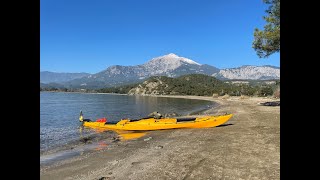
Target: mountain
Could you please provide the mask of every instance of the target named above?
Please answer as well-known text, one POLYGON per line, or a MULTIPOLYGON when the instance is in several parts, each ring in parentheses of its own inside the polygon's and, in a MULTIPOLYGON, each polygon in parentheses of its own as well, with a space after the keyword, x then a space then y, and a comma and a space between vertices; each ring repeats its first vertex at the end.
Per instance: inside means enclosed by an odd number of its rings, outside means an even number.
POLYGON ((227 79, 237 79, 256 80, 265 80, 276 79, 280 79, 280 68, 278 67, 266 65, 267 66, 254 66, 246 65, 238 68, 234 68, 222 69, 218 72, 217 73, 213 73, 212 76, 216 77, 216 78, 224 80, 227 79))
POLYGON ((191 74, 202 74, 211 75, 215 73, 219 72, 219 69, 213 66, 208 65, 204 64, 200 64, 190 59, 183 57, 178 56, 172 53, 170 54, 154 58, 144 64, 140 65, 132 66, 124 66, 116 65, 108 67, 107 69, 98 73, 94 74, 70 81, 65 83, 67 87, 71 87, 75 88, 79 87, 86 88, 96 88, 109 87, 121 85, 130 84, 138 82, 142 82, 143 80, 152 76, 160 76, 177 77, 182 75, 191 74))
POLYGON ((148 78, 154 76, 178 77, 183 75, 192 74, 201 74, 213 76, 221 80, 269 80, 280 79, 280 68, 268 65, 264 66, 252 66, 248 65, 237 68, 220 69, 206 64, 201 64, 193 60, 171 53, 166 55, 154 58, 141 65, 129 66, 113 65, 102 71, 95 74, 81 73, 56 73, 44 71, 40 73, 40 81, 43 83, 53 82, 62 84, 67 88, 71 88, 98 89, 106 87, 112 87, 132 84, 142 82, 148 78))
POLYGON ((40 82, 43 83, 61 83, 69 81, 75 79, 90 75, 89 73, 60 73, 45 71, 41 71, 40 74, 40 82))
POLYGON ((64 88, 64 85, 56 83, 40 83, 40 88, 64 88))

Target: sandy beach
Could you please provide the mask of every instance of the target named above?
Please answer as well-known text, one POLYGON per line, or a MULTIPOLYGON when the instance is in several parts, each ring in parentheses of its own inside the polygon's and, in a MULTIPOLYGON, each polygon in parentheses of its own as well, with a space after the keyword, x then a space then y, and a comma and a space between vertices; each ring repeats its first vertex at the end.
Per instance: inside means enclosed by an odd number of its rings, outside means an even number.
POLYGON ((130 140, 119 141, 109 144, 100 150, 89 152, 82 155, 71 158, 49 166, 40 166, 40 179, 44 180, 49 179, 63 179, 67 180, 76 179, 90 180, 107 179, 134 179, 138 180, 157 179, 176 179, 180 180, 189 179, 232 179, 236 180, 241 179, 280 179, 280 107, 262 106, 258 103, 269 101, 279 101, 279 99, 252 97, 249 98, 231 97, 225 99, 221 97, 217 98, 210 97, 190 96, 159 96, 164 97, 198 99, 213 101, 218 102, 218 106, 201 113, 204 114, 212 114, 216 115, 230 113, 235 114, 229 121, 220 127, 197 129, 182 129, 155 131, 148 132, 143 136, 139 138, 130 140))

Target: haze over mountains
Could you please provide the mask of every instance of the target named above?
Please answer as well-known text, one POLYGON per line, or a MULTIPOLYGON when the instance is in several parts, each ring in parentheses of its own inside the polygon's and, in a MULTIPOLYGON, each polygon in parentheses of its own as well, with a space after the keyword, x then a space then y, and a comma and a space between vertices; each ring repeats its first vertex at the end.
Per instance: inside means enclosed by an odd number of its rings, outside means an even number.
POLYGON ((143 64, 134 66, 125 66, 117 65, 111 66, 104 70, 95 74, 81 73, 62 73, 40 72, 40 79, 41 83, 48 83, 53 82, 62 84, 66 87, 73 88, 98 88, 109 87, 140 82, 149 77, 154 76, 160 76, 177 77, 188 74, 203 74, 216 77, 216 78, 224 80, 228 79, 261 80, 276 79, 280 79, 280 68, 271 66, 244 66, 237 68, 219 69, 213 66, 205 64, 201 64, 193 60, 170 53, 170 54, 154 58, 143 64))
POLYGON ((41 71, 40 74, 40 82, 43 83, 62 83, 75 79, 84 77, 90 75, 89 73, 60 73, 45 71, 41 71))

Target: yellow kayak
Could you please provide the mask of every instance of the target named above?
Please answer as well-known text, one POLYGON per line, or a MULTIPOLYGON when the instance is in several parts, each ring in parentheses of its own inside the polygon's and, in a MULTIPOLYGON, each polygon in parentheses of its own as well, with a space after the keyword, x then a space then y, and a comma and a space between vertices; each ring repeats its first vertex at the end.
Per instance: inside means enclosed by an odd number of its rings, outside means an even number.
POLYGON ((193 118, 160 118, 162 119, 149 118, 136 120, 124 119, 120 120, 117 124, 111 124, 103 122, 83 121, 83 126, 93 128, 100 128, 114 130, 161 130, 165 129, 186 128, 206 128, 215 127, 223 124, 229 120, 233 116, 234 115, 230 114, 225 115, 215 116, 205 116, 193 118))

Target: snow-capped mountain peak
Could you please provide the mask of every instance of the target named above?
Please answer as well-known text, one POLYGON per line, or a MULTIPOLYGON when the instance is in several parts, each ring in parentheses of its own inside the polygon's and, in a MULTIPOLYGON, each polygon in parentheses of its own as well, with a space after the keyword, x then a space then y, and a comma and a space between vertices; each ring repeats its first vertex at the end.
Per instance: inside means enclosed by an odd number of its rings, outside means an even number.
POLYGON ((169 54, 162 56, 154 58, 150 61, 145 64, 152 63, 157 63, 155 62, 167 64, 178 66, 179 66, 183 63, 193 64, 197 65, 201 65, 201 64, 194 61, 190 59, 183 57, 181 57, 173 53, 169 53, 169 54))
POLYGON ((175 59, 177 59, 181 61, 186 63, 191 64, 201 65, 201 64, 194 61, 190 59, 183 57, 181 57, 173 53, 171 53, 169 54, 161 57, 175 59))
POLYGON ((200 64, 190 59, 183 57, 177 55, 173 53, 170 53, 165 55, 157 57, 151 59, 147 62, 143 64, 132 66, 123 66, 119 65, 111 66, 106 69, 91 76, 79 78, 68 82, 69 85, 73 87, 83 87, 80 85, 86 83, 88 87, 101 88, 109 86, 110 87, 118 85, 128 84, 137 82, 152 76, 157 76, 178 77, 182 75, 191 74, 203 74, 210 75, 216 77, 220 79, 258 79, 262 80, 269 79, 280 79, 280 69, 276 67, 266 66, 258 67, 260 66, 244 66, 237 68, 223 69, 221 70, 213 66, 205 64, 200 64))
POLYGON ((171 53, 166 55, 154 58, 149 61, 143 65, 148 71, 150 70, 151 75, 166 73, 171 73, 169 72, 175 70, 178 68, 184 65, 195 65, 200 66, 202 65, 192 60, 182 57, 179 56, 173 53, 171 53))
POLYGON ((179 56, 173 53, 170 53, 161 57, 175 58, 179 58, 179 56))

